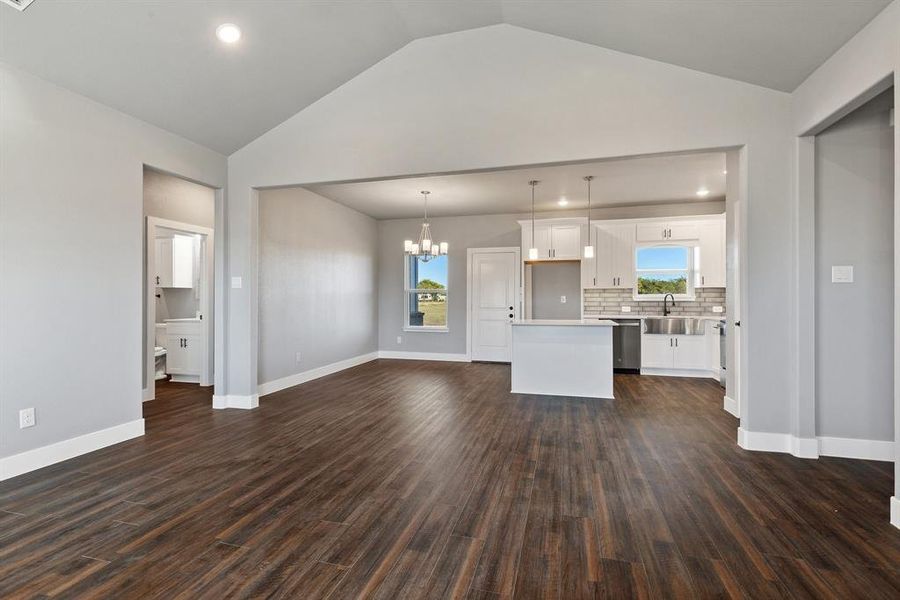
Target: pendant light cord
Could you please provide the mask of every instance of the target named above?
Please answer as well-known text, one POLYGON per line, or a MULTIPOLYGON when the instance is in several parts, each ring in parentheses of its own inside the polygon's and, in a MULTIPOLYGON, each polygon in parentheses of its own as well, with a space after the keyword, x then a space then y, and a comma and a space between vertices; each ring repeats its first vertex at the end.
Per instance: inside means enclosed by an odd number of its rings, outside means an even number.
POLYGON ((528 182, 532 188, 532 242, 531 247, 534 248, 535 246, 534 242, 535 240, 535 187, 539 180, 532 180, 528 182))

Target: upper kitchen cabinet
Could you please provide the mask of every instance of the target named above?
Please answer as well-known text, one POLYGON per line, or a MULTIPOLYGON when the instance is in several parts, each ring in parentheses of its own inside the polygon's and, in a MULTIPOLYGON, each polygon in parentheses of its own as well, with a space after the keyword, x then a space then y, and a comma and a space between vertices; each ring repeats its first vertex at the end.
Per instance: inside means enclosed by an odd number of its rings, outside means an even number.
POLYGON ((538 252, 538 260, 544 261, 553 260, 580 260, 582 251, 581 246, 581 236, 582 225, 573 219, 563 219, 559 220, 543 220, 535 222, 534 235, 532 240, 532 224, 530 220, 520 222, 522 237, 522 255, 524 260, 529 260, 529 248, 536 248, 538 252))
POLYGON ((155 281, 157 287, 170 288, 193 288, 194 238, 189 236, 175 235, 167 238, 156 238, 155 243, 156 269, 157 273, 155 281))
POLYGON ((595 249, 595 259, 582 261, 582 282, 584 288, 632 288, 634 284, 634 248, 635 226, 627 224, 617 225, 592 225, 591 230, 592 243, 595 249))
POLYGON ((690 222, 670 221, 672 222, 658 221, 660 222, 643 223, 636 225, 636 241, 641 243, 652 242, 685 241, 690 241, 697 240, 699 235, 698 223, 690 222))
POLYGON ((698 224, 699 237, 698 244, 695 248, 695 288, 714 287, 725 287, 726 283, 725 232, 725 222, 723 218, 713 221, 705 221, 698 224))

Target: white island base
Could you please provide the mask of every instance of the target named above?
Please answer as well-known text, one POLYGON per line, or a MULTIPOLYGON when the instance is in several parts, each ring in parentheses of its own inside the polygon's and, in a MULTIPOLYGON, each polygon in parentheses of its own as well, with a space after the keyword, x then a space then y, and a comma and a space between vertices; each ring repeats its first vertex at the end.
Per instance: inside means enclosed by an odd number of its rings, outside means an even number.
POLYGON ((534 394, 613 399, 613 361, 612 328, 617 325, 612 321, 595 319, 591 320, 523 320, 512 323, 511 393, 534 394))

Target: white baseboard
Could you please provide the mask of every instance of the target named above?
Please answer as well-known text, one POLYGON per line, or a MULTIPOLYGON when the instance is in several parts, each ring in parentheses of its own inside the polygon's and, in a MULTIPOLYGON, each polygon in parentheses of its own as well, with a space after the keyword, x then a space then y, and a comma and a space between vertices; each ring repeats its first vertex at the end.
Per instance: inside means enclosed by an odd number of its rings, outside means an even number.
POLYGON ((820 455, 828 456, 893 462, 896 456, 895 451, 895 445, 893 441, 887 441, 830 437, 818 437, 820 455))
POLYGON ((650 368, 640 368, 640 374, 644 375, 674 377, 701 378, 719 379, 718 373, 700 369, 699 370, 687 369, 672 369, 650 368))
POLYGON ((896 456, 894 442, 886 441, 820 436, 816 438, 799 438, 786 433, 753 432, 738 427, 738 445, 746 450, 788 453, 801 458, 816 458, 823 456, 894 462, 896 456))
POLYGON ((174 383, 185 383, 198 384, 200 383, 200 379, 199 375, 171 375, 170 381, 174 383))
POLYGON ((213 395, 213 409, 220 409, 233 408, 242 409, 254 409, 258 407, 259 401, 259 394, 251 395, 213 395))
POLYGON ((383 350, 378 352, 378 358, 385 359, 417 360, 436 361, 463 362, 471 362, 468 354, 444 353, 414 352, 392 351, 385 351, 383 350))
POLYGON ((14 477, 106 447, 115 444, 144 435, 144 418, 132 421, 72 438, 0 459, 0 481, 14 477))
POLYGON ((758 432, 749 431, 739 426, 737 442, 740 447, 746 450, 791 453, 792 446, 790 434, 782 433, 758 432))
POLYGON ((262 396, 291 387, 362 364, 376 359, 380 356, 378 352, 372 352, 329 364, 268 382, 258 385, 258 395, 262 396))
POLYGON ((739 412, 738 405, 736 400, 726 395, 724 397, 723 406, 724 410, 733 416, 738 418, 740 417, 739 412))
POLYGON ((895 496, 891 498, 890 510, 891 520, 891 524, 900 529, 900 498, 895 496))

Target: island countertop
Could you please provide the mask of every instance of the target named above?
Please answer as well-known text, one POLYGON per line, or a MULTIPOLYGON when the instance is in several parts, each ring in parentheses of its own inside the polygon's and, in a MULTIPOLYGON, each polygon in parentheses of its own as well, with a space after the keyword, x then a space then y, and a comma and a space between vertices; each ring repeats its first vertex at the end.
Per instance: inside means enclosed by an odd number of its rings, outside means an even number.
POLYGON ((583 327, 614 327, 618 325, 614 321, 603 319, 598 319, 576 319, 572 320, 558 319, 524 319, 511 322, 513 326, 550 326, 583 327))

